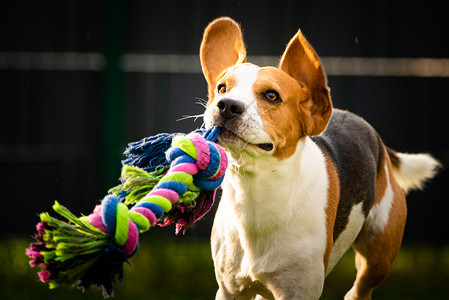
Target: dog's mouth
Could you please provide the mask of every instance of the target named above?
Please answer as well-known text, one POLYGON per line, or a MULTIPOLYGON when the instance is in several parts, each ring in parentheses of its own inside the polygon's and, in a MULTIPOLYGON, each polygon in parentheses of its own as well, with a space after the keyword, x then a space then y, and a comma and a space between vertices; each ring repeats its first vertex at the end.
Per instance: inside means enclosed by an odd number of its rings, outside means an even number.
POLYGON ((222 129, 219 135, 220 140, 226 144, 229 143, 234 144, 240 142, 241 142, 245 145, 252 145, 257 147, 263 150, 268 152, 273 150, 275 146, 271 143, 252 143, 242 138, 238 135, 236 134, 232 131, 226 128, 222 128, 222 129))
POLYGON ((272 143, 259 143, 261 144, 256 144, 256 146, 263 150, 268 152, 273 150, 274 147, 272 143))

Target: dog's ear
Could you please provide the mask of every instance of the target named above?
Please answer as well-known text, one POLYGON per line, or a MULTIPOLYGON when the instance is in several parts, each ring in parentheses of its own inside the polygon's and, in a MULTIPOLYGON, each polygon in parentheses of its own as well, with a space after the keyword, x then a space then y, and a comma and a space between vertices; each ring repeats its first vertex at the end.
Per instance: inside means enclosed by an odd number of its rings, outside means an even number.
POLYGON ((313 127, 306 133, 309 135, 319 135, 326 127, 332 113, 332 104, 329 89, 327 85, 327 78, 318 55, 299 30, 295 36, 289 42, 279 64, 279 68, 297 80, 302 85, 304 85, 311 91, 312 103, 310 110, 313 122, 313 127))
POLYGON ((200 57, 203 73, 207 81, 209 88, 209 99, 212 99, 216 87, 217 79, 226 69, 240 63, 244 63, 246 60, 246 51, 240 26, 233 20, 227 17, 223 17, 215 20, 208 25, 204 33, 200 49, 200 57))

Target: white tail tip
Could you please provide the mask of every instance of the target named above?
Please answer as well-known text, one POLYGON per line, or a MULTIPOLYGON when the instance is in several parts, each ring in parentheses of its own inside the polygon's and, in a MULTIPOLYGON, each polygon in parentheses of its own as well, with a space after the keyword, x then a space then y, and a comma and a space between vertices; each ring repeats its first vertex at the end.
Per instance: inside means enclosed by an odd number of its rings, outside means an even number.
POLYGON ((399 184, 405 192, 407 192, 413 189, 422 189, 426 180, 427 180, 433 177, 441 166, 438 161, 428 154, 416 154, 396 153, 400 160, 399 168, 394 168, 394 173, 397 180, 399 184))

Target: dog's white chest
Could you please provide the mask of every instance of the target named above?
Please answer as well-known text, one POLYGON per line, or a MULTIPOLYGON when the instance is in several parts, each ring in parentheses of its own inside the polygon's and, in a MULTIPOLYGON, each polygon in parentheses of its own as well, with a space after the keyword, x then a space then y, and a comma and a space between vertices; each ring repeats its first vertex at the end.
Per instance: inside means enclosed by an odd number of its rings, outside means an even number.
POLYGON ((250 281, 264 281, 266 275, 299 263, 298 269, 304 269, 301 276, 309 276, 317 269, 323 273, 323 257, 326 246, 326 220, 325 209, 327 202, 328 177, 326 172, 325 159, 315 144, 306 138, 298 147, 298 153, 287 160, 281 161, 271 157, 267 157, 248 168, 244 166, 229 171, 223 186, 223 195, 216 215, 212 237, 212 249, 215 262, 218 267, 217 275, 234 284, 240 280, 245 285, 250 281))

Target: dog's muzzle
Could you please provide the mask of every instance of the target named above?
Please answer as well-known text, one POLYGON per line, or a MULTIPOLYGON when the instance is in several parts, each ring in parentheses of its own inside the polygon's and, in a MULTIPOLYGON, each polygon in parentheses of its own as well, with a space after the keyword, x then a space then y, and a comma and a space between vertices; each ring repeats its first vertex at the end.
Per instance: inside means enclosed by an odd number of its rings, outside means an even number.
MULTIPOLYGON (((218 101, 216 107, 218 108, 219 116, 216 120, 216 125, 224 128, 221 134, 221 137, 229 141, 239 139, 243 139, 237 134, 238 130, 238 127, 241 126, 241 116, 245 113, 245 108, 244 104, 236 100, 226 98, 218 101)), ((272 143, 255 143, 254 145, 265 151, 271 151, 274 147, 272 143)), ((247 143, 251 143, 251 141, 243 140, 247 143)))

